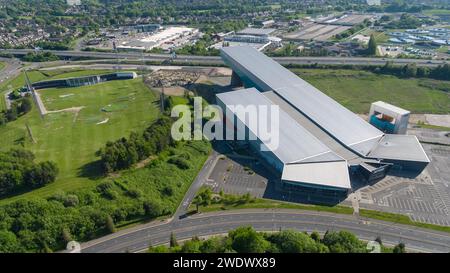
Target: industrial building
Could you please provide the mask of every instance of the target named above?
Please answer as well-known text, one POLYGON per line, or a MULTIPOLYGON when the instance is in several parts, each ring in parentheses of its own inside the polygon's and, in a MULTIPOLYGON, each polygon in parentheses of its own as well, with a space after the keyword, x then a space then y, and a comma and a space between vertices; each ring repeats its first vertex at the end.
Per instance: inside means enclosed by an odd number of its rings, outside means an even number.
MULTIPOLYGON (((242 123, 247 126, 247 135, 256 137, 248 139, 249 146, 279 173, 282 187, 286 189, 319 193, 324 195, 345 196, 352 190, 350 176, 359 174, 369 181, 384 177, 390 169, 408 170, 409 174, 420 174, 430 161, 415 136, 386 134, 373 126, 276 62, 262 53, 250 47, 223 47, 221 54, 223 61, 233 69, 232 83, 242 83, 247 89, 217 94, 217 102, 225 111, 232 112, 233 105, 279 106, 279 148, 263 151, 260 147, 264 144, 259 131, 250 127, 247 119, 235 114, 225 116, 228 125, 242 123)), ((270 116, 266 113, 260 113, 257 118, 269 120, 270 116)), ((235 131, 240 127, 235 126, 235 131)))
POLYGON ((406 134, 408 124, 409 120, 410 112, 396 106, 381 101, 377 101, 379 102, 372 103, 369 114, 369 122, 376 127, 386 133, 399 134, 406 134))
POLYGON ((234 34, 228 35, 224 37, 224 41, 228 43, 230 47, 231 46, 236 46, 247 45, 257 49, 260 51, 264 50, 267 47, 271 45, 277 47, 281 46, 282 39, 277 37, 271 36, 269 35, 275 31, 275 29, 268 28, 264 29, 260 28, 246 28, 234 34))

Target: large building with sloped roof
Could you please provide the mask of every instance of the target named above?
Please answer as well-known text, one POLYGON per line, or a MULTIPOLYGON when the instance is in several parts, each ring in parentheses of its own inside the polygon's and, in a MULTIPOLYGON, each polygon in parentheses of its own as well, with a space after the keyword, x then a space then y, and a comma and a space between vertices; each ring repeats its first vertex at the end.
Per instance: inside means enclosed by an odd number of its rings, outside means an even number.
MULTIPOLYGON (((235 130, 239 130, 238 124, 243 124, 248 134, 254 137, 248 140, 251 147, 279 172, 283 186, 302 190, 312 189, 329 193, 347 193, 351 191, 350 174, 359 173, 369 180, 374 180, 384 177, 391 168, 407 170, 411 173, 420 173, 430 161, 416 137, 411 135, 397 135, 385 134, 308 83, 264 54, 250 47, 237 46, 222 48, 221 53, 224 62, 233 69, 232 82, 240 81, 247 89, 217 94, 217 102, 227 112, 226 119, 233 119, 235 130), (279 146, 275 149, 260 149, 265 144, 258 131, 252 128, 248 120, 231 111, 235 105, 250 106, 267 106, 276 105, 279 109, 279 146)), ((266 119, 269 124, 270 115, 266 113, 259 113, 257 119, 266 119)))

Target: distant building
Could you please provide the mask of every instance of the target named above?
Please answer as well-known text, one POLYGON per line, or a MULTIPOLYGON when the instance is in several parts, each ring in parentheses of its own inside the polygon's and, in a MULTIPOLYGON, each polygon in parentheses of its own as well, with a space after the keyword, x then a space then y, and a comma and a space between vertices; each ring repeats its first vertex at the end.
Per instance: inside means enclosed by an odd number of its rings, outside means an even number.
POLYGON ((275 22, 274 20, 266 20, 268 21, 263 21, 262 23, 262 27, 265 28, 267 28, 272 26, 276 23, 275 22))
POLYGON ((138 32, 154 32, 160 30, 162 28, 160 24, 146 24, 142 25, 137 25, 133 28, 138 32))
POLYGON ((380 6, 381 4, 381 0, 368 0, 366 1, 368 5, 373 6, 380 6))
POLYGON ((236 33, 238 35, 245 35, 260 36, 267 37, 275 31, 275 29, 268 28, 264 29, 260 28, 246 28, 236 33))
POLYGON ((81 0, 66 0, 67 5, 70 6, 81 5, 81 0))

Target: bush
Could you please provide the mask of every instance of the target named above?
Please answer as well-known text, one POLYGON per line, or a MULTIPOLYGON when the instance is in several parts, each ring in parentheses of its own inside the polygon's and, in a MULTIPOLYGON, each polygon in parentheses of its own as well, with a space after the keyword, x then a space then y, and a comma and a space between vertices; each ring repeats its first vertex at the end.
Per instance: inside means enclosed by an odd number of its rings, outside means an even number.
POLYGON ((170 118, 166 117, 162 117, 144 131, 144 132, 141 136, 133 132, 128 139, 122 138, 114 142, 107 142, 106 146, 98 151, 96 154, 101 157, 101 161, 103 169, 106 173, 119 170, 126 169, 141 160, 145 159, 151 155, 155 155, 159 153, 173 142, 170 135, 171 126, 172 122, 170 118))
POLYGON ((37 188, 45 185, 54 181, 58 173, 58 169, 55 163, 48 161, 38 163, 34 163, 34 156, 31 152, 23 150, 14 150, 14 149, 7 152, 0 152, 0 196, 11 193, 18 190, 37 188))
POLYGON ((189 163, 186 159, 178 157, 172 157, 167 161, 170 163, 175 165, 179 168, 185 170, 190 168, 190 164, 189 163))

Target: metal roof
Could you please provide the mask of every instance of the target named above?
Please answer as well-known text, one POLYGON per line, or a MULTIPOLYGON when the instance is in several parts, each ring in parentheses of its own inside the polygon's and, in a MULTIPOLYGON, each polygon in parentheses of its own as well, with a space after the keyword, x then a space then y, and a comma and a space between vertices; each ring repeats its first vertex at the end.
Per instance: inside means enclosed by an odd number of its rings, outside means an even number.
POLYGON ((416 136, 410 135, 396 135, 386 134, 379 142, 377 146, 370 152, 368 156, 372 158, 394 160, 401 160, 421 162, 431 162, 423 149, 416 136))
POLYGON ((380 139, 383 135, 383 133, 311 85, 267 56, 252 48, 243 46, 222 48, 222 55, 230 65, 238 69, 254 82, 261 91, 268 91, 272 90, 282 97, 298 110, 338 140, 349 147, 358 143, 360 150, 357 152, 364 156, 371 150, 370 145, 360 145, 367 141, 371 142, 375 139, 380 139))
POLYGON ((374 105, 383 109, 385 109, 400 115, 406 115, 410 114, 410 111, 409 111, 382 101, 378 101, 371 104, 374 105))
POLYGON ((237 33, 237 34, 242 35, 258 35, 256 36, 264 35, 268 35, 274 32, 276 30, 272 28, 264 28, 266 29, 258 28, 246 28, 238 32, 237 33))
MULTIPOLYGON (((307 163, 309 159, 313 159, 319 155, 321 161, 345 161, 333 152, 326 146, 298 123, 279 107, 279 135, 278 148, 271 151, 285 164, 302 161, 307 163)), ((217 94, 216 96, 225 106, 235 114, 237 113, 232 110, 231 106, 236 106, 240 105, 244 107, 251 106, 277 106, 255 88, 240 90, 217 94)), ((249 121, 249 117, 235 116, 243 123, 259 138, 260 135, 257 129, 249 121)), ((268 127, 271 123, 270 107, 268 111, 263 115, 258 111, 258 119, 264 118, 268 127)))
POLYGON ((337 162, 323 162, 300 164, 295 164, 285 165, 282 175, 282 180, 311 184, 336 188, 351 189, 351 183, 349 177, 348 167, 345 161, 337 162))

